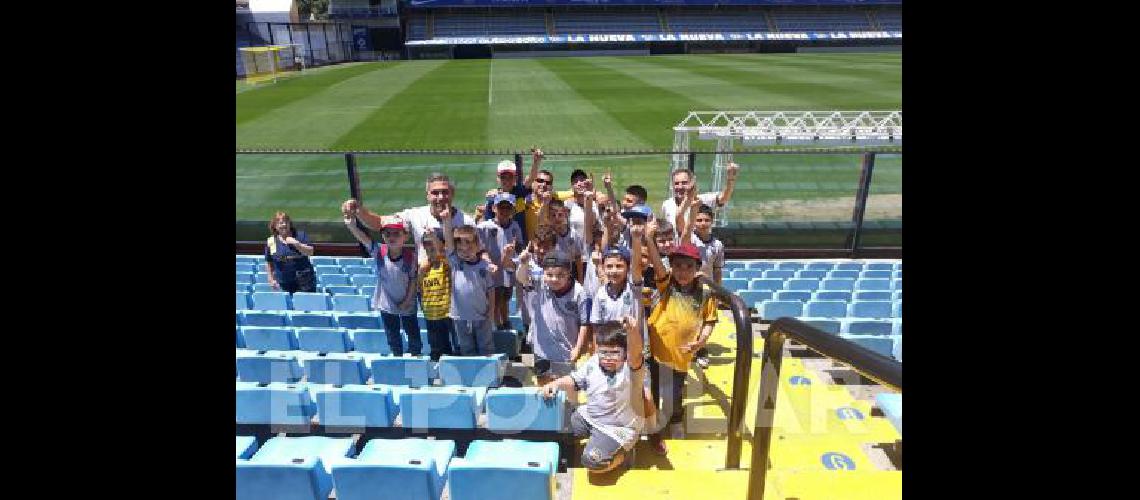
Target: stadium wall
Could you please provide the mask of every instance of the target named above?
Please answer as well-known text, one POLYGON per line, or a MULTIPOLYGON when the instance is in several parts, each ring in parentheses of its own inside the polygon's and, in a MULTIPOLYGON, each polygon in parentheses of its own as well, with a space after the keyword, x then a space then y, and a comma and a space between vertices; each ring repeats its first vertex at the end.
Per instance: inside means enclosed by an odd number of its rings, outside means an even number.
POLYGON ((546 57, 560 57, 571 56, 575 57, 594 56, 645 56, 650 55, 650 50, 647 48, 643 49, 625 49, 603 50, 533 50, 523 51, 497 50, 493 52, 492 56, 496 59, 529 58, 546 57))

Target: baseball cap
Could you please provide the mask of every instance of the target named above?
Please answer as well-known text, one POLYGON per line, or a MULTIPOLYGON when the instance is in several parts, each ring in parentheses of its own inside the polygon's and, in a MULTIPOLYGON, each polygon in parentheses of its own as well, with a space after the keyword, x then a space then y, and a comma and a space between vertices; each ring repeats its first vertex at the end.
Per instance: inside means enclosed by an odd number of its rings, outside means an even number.
POLYGON ((509 160, 503 160, 498 163, 497 168, 497 173, 507 172, 516 173, 517 169, 515 163, 509 160))
POLYGON ((691 258, 699 262, 701 260, 699 251, 696 246, 690 243, 684 243, 677 246, 670 255, 670 257, 677 256, 682 256, 691 258))
POLYGON ((547 254, 542 262, 542 268, 553 267, 562 267, 569 268, 571 264, 568 258, 567 258, 560 252, 555 251, 547 254))
POLYGON ((509 193, 505 192, 501 192, 495 195, 492 201, 495 206, 502 202, 507 202, 514 206, 516 202, 516 197, 509 193))
POLYGON ((382 226, 382 229, 406 230, 406 226, 404 221, 398 217, 394 217, 387 223, 382 226))
POLYGON ((626 218, 635 217, 639 217, 647 219, 652 215, 652 210, 647 206, 643 204, 635 205, 628 210, 623 211, 621 215, 626 218))
POLYGON ((575 169, 571 174, 570 179, 572 183, 579 178, 586 178, 589 176, 583 170, 579 169, 575 169))
POLYGON ((628 264, 631 260, 630 252, 627 248, 619 246, 609 246, 603 254, 602 258, 604 259, 610 256, 618 256, 625 260, 628 264))

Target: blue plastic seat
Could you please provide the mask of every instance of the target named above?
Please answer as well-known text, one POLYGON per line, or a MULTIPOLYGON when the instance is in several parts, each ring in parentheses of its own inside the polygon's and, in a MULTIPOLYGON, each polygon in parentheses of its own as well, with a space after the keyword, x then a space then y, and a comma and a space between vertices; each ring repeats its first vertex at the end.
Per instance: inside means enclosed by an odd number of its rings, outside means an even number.
POLYGON ((315 414, 316 410, 306 386, 302 384, 275 383, 263 384, 248 382, 237 382, 236 399, 236 424, 245 424, 308 425, 315 414))
POLYGON ((892 318, 902 318, 902 300, 893 302, 891 313, 892 318))
POLYGON ((288 313, 289 325, 295 327, 328 328, 335 328, 337 324, 334 313, 327 311, 309 312, 293 311, 288 313))
POLYGON ((236 459, 249 459, 257 449, 257 442, 255 437, 251 436, 236 436, 236 459))
POLYGON ((899 433, 902 434, 902 395, 898 393, 881 393, 875 396, 875 401, 877 405, 882 411, 884 415, 892 424, 899 433))
POLYGON ((236 286, 236 291, 240 293, 250 293, 250 285, 246 284, 237 283, 236 286))
POLYGON ((859 278, 861 273, 860 271, 850 270, 833 270, 828 273, 827 279, 850 279, 854 280, 859 278))
POLYGON ((778 279, 785 280, 793 278, 795 274, 795 271, 789 270, 768 270, 763 272, 762 278, 771 279, 778 279))
POLYGON ((303 351, 314 352, 327 352, 344 353, 352 350, 352 344, 345 329, 335 328, 323 328, 301 327, 296 329, 298 348, 303 351))
POLYGON ((265 283, 265 284, 269 283, 269 274, 264 272, 260 272, 255 274, 254 275, 254 283, 257 284, 265 283))
POLYGON ((292 299, 293 309, 299 311, 327 311, 331 309, 328 295, 324 293, 297 292, 293 294, 292 299))
POLYGON ((801 317, 800 320, 810 325, 827 333, 836 334, 840 334, 842 325, 841 321, 833 319, 810 317, 801 317))
POLYGON ((821 271, 831 271, 834 267, 836 263, 830 262, 809 262, 805 268, 806 270, 821 271))
POLYGON ((749 285, 747 279, 730 278, 726 278, 722 280, 722 286, 731 292, 736 292, 742 290, 748 289, 749 285))
POLYGON ((369 378, 369 370, 362 355, 357 353, 322 353, 303 359, 304 367, 307 381, 315 384, 358 385, 365 384, 369 378))
POLYGON ((852 292, 846 291, 821 290, 814 293, 813 300, 828 301, 842 301, 847 302, 852 300, 852 292))
POLYGON ((419 438, 400 439, 370 439, 355 460, 339 461, 332 466, 332 474, 336 487, 337 500, 375 500, 379 498, 422 499, 436 500, 441 497, 447 477, 448 467, 456 451, 455 441, 449 440, 431 440, 419 438))
POLYGON ((388 428, 393 426, 395 414, 391 400, 391 389, 383 385, 351 385, 342 387, 324 386, 314 391, 318 412, 318 420, 323 427, 350 427, 355 429, 374 428, 388 428))
POLYGON ((888 358, 892 357, 893 345, 893 341, 889 337, 847 334, 841 334, 840 336, 857 344, 858 345, 888 358))
POLYGON ((739 261, 727 260, 724 264, 724 270, 727 274, 734 270, 742 269, 746 269, 746 264, 739 261))
POLYGON ((763 277, 764 271, 757 269, 742 269, 733 271, 732 278, 737 279, 748 279, 759 278, 763 277))
POLYGON ((350 266, 342 266, 344 273, 351 276, 354 275, 374 275, 375 269, 371 267, 359 265, 352 265, 350 266))
POLYGON ((864 267, 864 271, 888 271, 888 272, 893 270, 894 263, 890 262, 873 262, 871 263, 867 263, 864 267))
POLYGON ((248 310, 241 312, 241 324, 245 326, 285 327, 288 323, 288 316, 286 311, 256 311, 248 310))
POLYGON ((338 327, 353 329, 383 329, 378 313, 360 312, 338 312, 334 314, 338 327))
POLYGON ((477 409, 475 388, 465 387, 421 387, 402 392, 399 396, 402 425, 405 429, 471 429, 475 427, 477 409))
POLYGON ((852 291, 854 290, 855 283, 855 279, 825 279, 820 282, 820 290, 829 290, 852 291))
POLYGON ((780 291, 775 294, 774 300, 779 301, 794 301, 805 302, 811 299, 812 293, 811 291, 798 290, 794 291, 780 291))
POLYGON ((256 350, 269 351, 275 350, 280 351, 296 350, 298 347, 294 329, 289 327, 272 327, 244 326, 242 329, 242 337, 247 348, 256 350))
POLYGON ((343 274, 341 267, 337 265, 320 265, 318 266, 314 266, 314 272, 318 277, 322 277, 326 275, 343 274))
POLYGON ((844 333, 856 335, 887 336, 891 335, 893 328, 893 322, 890 320, 850 319, 847 323, 844 333))
POLYGON ((751 307, 758 308, 757 303, 763 301, 772 299, 774 297, 774 293, 770 291, 748 290, 744 290, 736 292, 741 298, 747 306, 751 307))
POLYGON ((764 320, 774 320, 781 317, 795 317, 803 315, 803 303, 796 301, 765 301, 760 303, 759 314, 764 320))
POLYGON ((376 286, 378 281, 377 275, 354 275, 350 276, 350 281, 353 285, 358 287, 369 286, 376 286))
POLYGON ((864 270, 860 275, 860 279, 887 279, 891 278, 892 271, 887 270, 869 271, 864 270))
POLYGON ((813 300, 806 303, 804 314, 810 317, 842 318, 847 316, 848 303, 840 301, 829 301, 813 300))
POLYGON ((783 289, 784 285, 784 280, 780 279, 757 278, 750 281, 748 288, 749 290, 766 291, 770 291, 775 292, 783 289))
POLYGON ((246 292, 237 291, 236 294, 236 310, 245 310, 250 308, 249 300, 249 296, 246 292))
POLYGON ((892 303, 889 301, 853 301, 850 305, 848 313, 848 317, 871 318, 887 318, 891 317, 891 307, 892 303))
POLYGON ((361 295, 368 297, 373 297, 375 293, 377 287, 373 285, 358 286, 360 296, 361 295))
POLYGON ((334 487, 330 465, 353 456, 355 447, 352 438, 335 438, 319 436, 289 437, 278 436, 270 439, 247 461, 238 461, 236 475, 236 499, 242 500, 326 500, 334 487))
POLYGON ((833 269, 843 271, 861 271, 863 268, 863 264, 858 262, 840 262, 835 265, 833 269))
POLYGON ((271 310, 278 311, 289 310, 289 293, 285 292, 257 292, 252 294, 251 299, 252 310, 271 310))
POLYGON ((878 290, 874 291, 856 291, 853 295, 854 300, 859 301, 878 301, 891 300, 891 292, 878 290))
POLYGON ((501 355, 497 356, 457 356, 443 355, 439 360, 437 369, 439 377, 443 385, 448 386, 489 387, 496 387, 500 384, 503 375, 505 358, 501 355))
POLYGON ((781 262, 777 263, 775 269, 778 270, 786 270, 797 271, 805 268, 805 264, 802 262, 789 261, 785 262, 781 262))
POLYGON ((321 288, 326 294, 330 294, 334 296, 339 295, 357 295, 359 291, 356 286, 350 284, 348 285, 336 285, 322 286, 321 288))
POLYGON ((819 280, 813 279, 790 279, 785 282, 784 290, 794 290, 813 291, 819 289, 819 280))
POLYGON ((276 292, 280 290, 274 289, 273 286, 267 283, 256 283, 250 286, 253 293, 264 292, 276 292))
POLYGON ((236 275, 236 280, 235 280, 237 284, 254 284, 254 279, 253 274, 249 273, 237 272, 236 275))
POLYGON ((309 258, 311 265, 315 267, 320 266, 336 266, 336 258, 332 257, 322 256, 315 256, 309 258))
POLYGON ((237 262, 235 265, 235 273, 255 273, 257 270, 257 265, 251 262, 237 262))
POLYGON ((811 279, 817 281, 826 278, 829 271, 821 270, 801 270, 796 272, 795 278, 800 279, 811 279))
POLYGON ((363 257, 337 257, 337 264, 343 268, 347 266, 359 266, 363 265, 363 257))
POLYGON ((241 327, 237 325, 236 330, 236 348, 245 348, 244 338, 241 333, 241 327))
POLYGON ((430 380, 432 372, 432 366, 430 358, 426 356, 417 356, 413 357, 380 357, 372 359, 370 367, 373 377, 373 384, 379 384, 418 387, 430 385, 430 380))
POLYGON ((370 303, 372 298, 361 295, 333 295, 332 300, 333 310, 347 312, 366 312, 371 310, 370 303))
POLYGON ((476 500, 492 498, 551 500, 558 498, 555 488, 555 474, 558 468, 559 446, 552 442, 532 442, 516 440, 492 441, 475 440, 471 443, 464 458, 452 458, 448 471, 449 491, 453 500, 476 500))
POLYGON ((565 392, 559 391, 554 398, 547 400, 535 388, 525 387, 500 387, 488 391, 485 400, 487 419, 487 428, 494 431, 522 431, 526 430, 543 431, 562 431, 565 425, 565 392))
POLYGON ((370 257, 366 257, 368 258, 363 258, 360 265, 366 266, 375 269, 376 267, 375 259, 370 257))
POLYGON ((752 261, 747 263, 747 269, 760 270, 762 271, 767 270, 775 269, 775 263, 768 261, 752 261))
POLYGON ((892 288, 890 279, 859 279, 855 285, 857 290, 883 290, 890 291, 892 288))
POLYGON ((243 382, 266 383, 278 382, 287 383, 292 383, 300 381, 303 375, 302 367, 296 356, 289 351, 260 351, 246 350, 237 352, 236 359, 238 378, 243 382))
POLYGON ((322 285, 328 286, 333 285, 352 285, 349 276, 345 274, 326 274, 318 276, 318 282, 322 285))
POLYGON ((381 329, 359 329, 347 331, 355 352, 366 353, 374 353, 387 355, 391 354, 385 331, 381 329))

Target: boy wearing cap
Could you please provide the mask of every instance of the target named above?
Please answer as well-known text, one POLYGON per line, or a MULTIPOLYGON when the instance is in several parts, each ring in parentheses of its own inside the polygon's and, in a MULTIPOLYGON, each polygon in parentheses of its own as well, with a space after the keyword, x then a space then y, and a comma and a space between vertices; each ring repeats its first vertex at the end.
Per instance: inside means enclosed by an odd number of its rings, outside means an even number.
MULTIPOLYGON (((690 223, 681 232, 681 241, 691 242, 700 252, 702 265, 699 272, 718 285, 722 283, 722 275, 724 263, 724 244, 713 235, 711 231, 714 215, 714 210, 709 206, 691 198, 686 198, 682 206, 682 212, 688 210, 690 223)), ((696 353, 696 362, 700 367, 707 368, 710 363, 707 348, 703 347, 696 353)), ((678 215, 678 224, 684 223, 683 217, 678 215)))
POLYGON ((418 321, 415 313, 416 297, 418 290, 418 268, 415 248, 405 246, 408 236, 404 222, 398 217, 389 219, 383 226, 381 234, 384 244, 375 241, 357 227, 356 217, 350 213, 345 213, 344 222, 349 230, 369 251, 376 264, 377 285, 372 298, 372 309, 379 311, 386 333, 389 347, 393 355, 401 357, 404 353, 400 331, 401 325, 408 340, 409 352, 416 357, 422 354, 422 346, 418 321))
POLYGON ((444 230, 445 246, 448 256, 448 262, 452 271, 452 293, 450 315, 461 355, 465 356, 493 354, 492 322, 496 317, 494 293, 494 283, 491 276, 492 272, 487 261, 480 258, 480 244, 476 229, 472 226, 451 227, 450 218, 444 217, 444 230))
POLYGON ((503 250, 510 246, 518 245, 523 238, 521 229, 517 221, 513 219, 515 212, 516 197, 509 193, 499 193, 494 197, 495 219, 481 221, 477 226, 480 242, 492 261, 499 263, 499 268, 492 274, 491 278, 495 286, 494 293, 496 317, 493 318, 498 329, 509 329, 509 301, 514 282, 513 273, 510 268, 508 253, 503 250))
POLYGON ((650 362, 651 388, 655 402, 664 399, 665 403, 657 419, 650 441, 656 452, 663 454, 668 453, 660 432, 671 423, 680 423, 683 417, 682 406, 685 378, 694 353, 705 345, 717 320, 716 304, 711 291, 698 280, 696 275, 701 262, 699 250, 690 243, 681 243, 669 257, 671 265, 667 280, 659 282, 651 313, 647 321, 652 355, 650 362), (662 387, 670 389, 664 392, 662 387))
MULTIPOLYGON (((516 278, 523 290, 524 299, 530 311, 530 326, 528 336, 533 344, 535 359, 534 366, 539 384, 545 384, 556 378, 569 374, 575 362, 583 352, 589 332, 587 327, 589 314, 586 298, 581 286, 570 278, 570 261, 555 251, 546 255, 542 262, 543 274, 541 283, 534 283, 527 272, 516 272, 516 278)), ((519 256, 520 265, 528 266, 532 256, 529 248, 519 256)))

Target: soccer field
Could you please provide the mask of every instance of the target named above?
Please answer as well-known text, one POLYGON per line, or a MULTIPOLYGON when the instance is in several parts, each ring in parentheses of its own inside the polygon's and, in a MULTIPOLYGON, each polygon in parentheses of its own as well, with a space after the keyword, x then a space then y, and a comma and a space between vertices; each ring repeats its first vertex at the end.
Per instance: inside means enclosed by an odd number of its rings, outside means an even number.
MULTIPOLYGON (((613 169, 617 188, 636 182, 648 187, 651 206, 659 207, 667 185, 668 155, 638 156, 620 155, 622 151, 671 149, 673 126, 693 110, 901 110, 901 55, 897 53, 859 54, 771 54, 418 61, 363 63, 321 69, 253 89, 239 85, 236 96, 238 149, 522 151, 536 145, 548 152, 608 151, 614 156, 550 156, 546 164, 555 172, 557 189, 566 189, 572 168, 596 172, 613 169)), ((817 215, 825 219, 850 208, 859 174, 858 155, 736 155, 742 169, 730 218, 804 218, 804 200, 823 200, 833 206, 817 215)), ((274 209, 284 209, 299 219, 336 220, 338 202, 348 196, 343 155, 237 155, 237 219, 267 220, 274 209)), ((363 194, 369 205, 384 212, 423 202, 423 180, 431 169, 450 173, 459 188, 457 200, 466 211, 494 184, 494 164, 508 155, 466 156, 371 156, 358 158, 363 194)), ((879 156, 872 194, 897 195, 901 188, 901 156, 879 156)), ((707 186, 712 155, 698 156, 697 170, 707 186)), ((712 150, 714 141, 693 141, 693 149, 712 150)), ((878 203, 898 204, 883 197, 878 203)))

